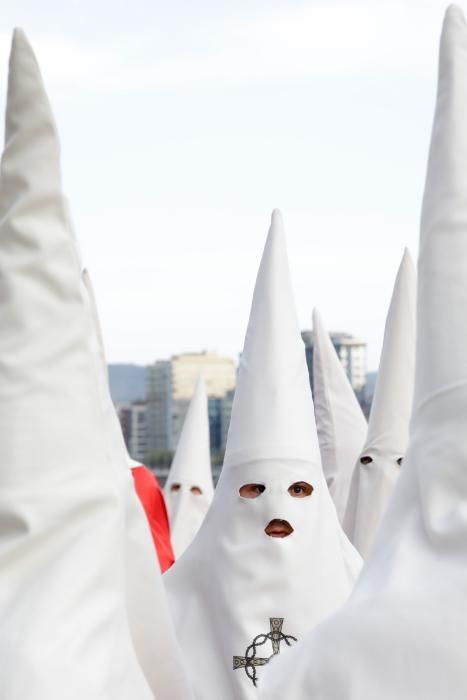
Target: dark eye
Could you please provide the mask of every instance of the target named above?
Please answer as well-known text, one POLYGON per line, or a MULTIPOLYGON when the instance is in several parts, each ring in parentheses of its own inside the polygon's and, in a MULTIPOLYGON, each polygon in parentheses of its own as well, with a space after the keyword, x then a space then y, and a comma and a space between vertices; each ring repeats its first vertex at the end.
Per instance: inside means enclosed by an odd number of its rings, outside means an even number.
POLYGON ((397 464, 400 466, 402 464, 403 458, 404 457, 401 457, 397 459, 397 464))
POLYGON ((203 494, 202 493, 202 489, 197 486, 192 486, 190 490, 192 494, 199 495, 203 494))
POLYGON ((360 459, 361 464, 363 464, 365 465, 373 462, 373 459, 369 456, 362 456, 360 459))
POLYGON ((170 488, 170 491, 175 492, 180 490, 181 486, 179 483, 173 483, 170 488))
POLYGON ((252 484, 246 484, 239 488, 239 492, 240 496, 244 498, 253 499, 258 497, 264 492, 266 487, 262 484, 250 483, 252 484))
POLYGON ((303 498, 311 495, 314 489, 312 485, 307 482, 301 481, 299 482, 295 482, 288 488, 288 492, 292 497, 299 498, 303 498))

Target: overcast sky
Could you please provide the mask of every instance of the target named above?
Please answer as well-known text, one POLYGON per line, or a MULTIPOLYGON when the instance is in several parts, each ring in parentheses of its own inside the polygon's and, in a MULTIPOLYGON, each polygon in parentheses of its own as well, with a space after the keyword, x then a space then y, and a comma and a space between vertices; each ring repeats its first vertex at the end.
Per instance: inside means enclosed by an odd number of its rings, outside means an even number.
POLYGON ((65 185, 85 263, 93 276, 109 361, 147 363, 180 351, 214 349, 235 356, 242 348, 256 272, 273 208, 280 207, 284 216, 297 306, 302 327, 310 327, 312 307, 317 305, 329 329, 348 331, 369 341, 369 369, 377 368, 386 312, 396 271, 405 245, 416 255, 419 216, 435 95, 438 43, 445 2, 438 0, 133 0, 125 2, 114 0, 1 0, 0 97, 3 109, 11 28, 22 25, 37 53, 61 135, 65 185))

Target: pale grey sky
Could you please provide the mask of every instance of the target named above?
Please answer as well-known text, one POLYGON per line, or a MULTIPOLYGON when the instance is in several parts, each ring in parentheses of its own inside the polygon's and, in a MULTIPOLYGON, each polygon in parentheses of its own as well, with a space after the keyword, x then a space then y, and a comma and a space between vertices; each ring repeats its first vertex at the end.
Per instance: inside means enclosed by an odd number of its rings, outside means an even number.
POLYGON ((180 351, 214 349, 234 356, 242 349, 254 280, 273 207, 284 213, 296 300, 302 327, 310 327, 312 306, 318 306, 329 329, 346 330, 369 340, 369 369, 377 368, 386 312, 397 267, 406 244, 416 256, 419 215, 435 95, 438 42, 445 2, 438 0, 165 0, 79 0, 3 0, 0 10, 0 98, 4 107, 10 29, 22 25, 36 51, 61 134, 65 183, 84 260, 93 276, 109 360, 147 363, 180 351))

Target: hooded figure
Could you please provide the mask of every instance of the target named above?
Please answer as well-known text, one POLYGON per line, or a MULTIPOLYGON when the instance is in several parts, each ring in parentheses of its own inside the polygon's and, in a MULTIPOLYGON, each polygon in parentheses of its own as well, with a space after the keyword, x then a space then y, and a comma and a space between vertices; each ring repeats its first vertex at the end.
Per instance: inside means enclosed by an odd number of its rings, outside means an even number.
POLYGON ((138 659, 156 699, 183 700, 192 698, 192 692, 188 682, 180 649, 176 639, 160 571, 151 540, 150 522, 136 493, 132 471, 133 461, 128 455, 118 419, 111 399, 103 340, 94 292, 89 274, 85 269, 81 276, 87 293, 92 324, 91 339, 99 391, 105 418, 106 436, 117 468, 116 472, 124 482, 124 494, 126 514, 125 536, 126 572, 126 593, 130 628, 138 659))
POLYGON ((177 631, 198 700, 247 700, 256 697, 258 680, 268 660, 303 637, 304 632, 346 600, 362 562, 342 531, 321 468, 306 361, 294 305, 281 214, 275 210, 258 274, 238 377, 223 469, 209 510, 193 542, 164 577, 177 631))
POLYGON ((138 663, 127 615, 124 542, 126 529, 123 505, 124 480, 118 475, 107 438, 107 421, 98 386, 100 379, 94 359, 93 332, 87 296, 80 280, 81 267, 61 186, 59 146, 55 125, 34 55, 22 31, 15 30, 11 51, 5 129, 5 145, 1 166, 0 195, 0 302, 3 330, 0 341, 0 421, 2 456, 0 471, 0 655, 1 659, 0 692, 1 700, 111 698, 115 700, 153 700, 154 696, 138 663))
POLYGON ((324 475, 334 502, 340 522, 343 520, 354 466, 366 438, 368 427, 367 423, 345 371, 338 357, 329 335, 318 312, 314 308, 313 315, 313 329, 314 341, 313 364, 315 417, 324 475))
POLYGON ((170 520, 172 544, 176 559, 180 556, 193 539, 203 520, 212 500, 214 490, 211 470, 209 426, 207 399, 204 378, 200 376, 196 385, 185 419, 177 448, 164 490, 170 520))
POLYGON ((410 414, 412 409, 415 358, 416 300, 416 272, 409 253, 406 248, 398 272, 386 322, 382 351, 375 391, 370 414, 367 437, 353 473, 343 527, 349 538, 364 558, 368 555, 395 484, 401 470, 401 465, 408 443, 410 414))
POLYGON ((467 270, 467 26, 459 9, 453 6, 447 10, 441 41, 437 102, 422 212, 418 274, 416 381, 410 443, 401 474, 375 545, 351 597, 339 612, 310 634, 301 646, 269 668, 264 678, 261 700, 376 700, 464 700, 467 696, 467 669, 465 658, 467 623, 464 613, 467 590, 466 544, 467 540, 467 367, 466 356, 467 270))

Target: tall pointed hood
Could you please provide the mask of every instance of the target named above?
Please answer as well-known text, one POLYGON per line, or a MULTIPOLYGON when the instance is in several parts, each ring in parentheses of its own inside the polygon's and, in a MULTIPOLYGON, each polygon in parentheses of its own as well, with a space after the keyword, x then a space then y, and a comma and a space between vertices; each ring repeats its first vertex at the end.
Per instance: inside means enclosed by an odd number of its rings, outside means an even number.
POLYGON ((179 557, 190 543, 198 530, 210 505, 214 492, 212 477, 210 454, 210 442, 207 398, 204 378, 200 376, 187 412, 177 448, 165 486, 165 493, 171 527, 171 538, 175 556, 179 557))
POLYGON ((366 441, 354 470, 343 525, 347 534, 364 558, 368 555, 398 476, 408 443, 410 417, 412 409, 415 368, 416 307, 416 273, 410 254, 406 248, 399 268, 387 317, 380 363, 370 416, 366 441))
POLYGON ((292 292, 281 215, 275 210, 257 277, 243 353, 241 359, 223 470, 210 508, 197 535, 182 557, 164 576, 179 638, 192 675, 196 695, 206 700, 248 700, 256 697, 261 668, 251 662, 249 655, 259 635, 277 633, 278 646, 271 646, 272 636, 264 637, 265 646, 256 650, 266 664, 269 657, 301 638, 305 630, 319 621, 347 598, 360 566, 360 558, 348 541, 340 527, 321 468, 312 401, 304 352, 292 292), (270 536, 278 522, 282 528, 287 521, 293 532, 284 538, 270 536), (199 674, 199 668, 208 666, 216 671, 210 674, 199 674), (196 634, 199 644, 192 645, 196 634))
POLYGON ((0 342, 0 439, 3 448, 0 472, 0 569, 8 573, 0 587, 0 651, 2 659, 0 694, 3 699, 110 697, 125 700, 150 700, 153 696, 138 664, 128 626, 124 593, 122 536, 124 525, 120 489, 104 436, 105 422, 96 386, 96 373, 89 342, 91 325, 80 277, 80 267, 61 184, 58 137, 35 57, 22 31, 14 31, 10 60, 4 151, 1 166, 0 197, 0 304, 3 324, 0 342))
POLYGON ((90 344, 94 349, 94 357, 102 406, 105 418, 106 436, 116 470, 115 478, 123 480, 126 516, 124 542, 125 546, 126 597, 130 629, 137 656, 155 698, 184 699, 190 700, 192 693, 185 671, 183 658, 176 639, 160 571, 156 557, 146 515, 136 493, 130 469, 133 461, 128 455, 118 419, 111 399, 103 339, 93 287, 88 270, 83 270, 82 279, 87 293, 93 332, 90 336, 90 344))
POLYGON ((314 345, 313 356, 314 402, 317 430, 324 474, 340 520, 342 523, 347 503, 353 470, 366 438, 368 428, 367 423, 345 371, 340 361, 319 313, 315 308, 313 314, 313 325, 314 345))
POLYGON ((297 700, 310 696, 322 700, 395 700, 463 700, 467 695, 467 672, 465 661, 467 623, 462 613, 467 594, 467 573, 465 565, 467 474, 467 450, 465 432, 467 416, 467 364, 465 359, 467 300, 467 196, 467 27, 461 11, 453 5, 447 10, 441 40, 437 101, 422 214, 418 271, 416 379, 410 443, 403 469, 374 548, 348 603, 305 641, 300 650, 292 650, 287 659, 280 659, 264 684, 262 698, 297 700))
POLYGON ((202 374, 198 379, 184 422, 177 448, 166 483, 167 488, 173 483, 186 483, 191 486, 197 486, 212 497, 213 487, 210 457, 210 449, 208 407, 205 383, 202 374))
POLYGON ((367 438, 362 453, 371 453, 390 454, 397 458, 404 455, 408 444, 409 430, 409 421, 412 407, 415 366, 415 350, 416 276, 415 268, 409 250, 405 249, 397 274, 386 321, 382 351, 369 421, 367 438))
POLYGON ((278 210, 273 210, 270 228, 258 274, 239 372, 233 406, 223 471, 251 460, 284 457, 310 462, 315 470, 321 474, 320 459, 311 394, 307 389, 308 373, 304 357, 303 342, 300 335, 289 270, 282 217, 278 210))

